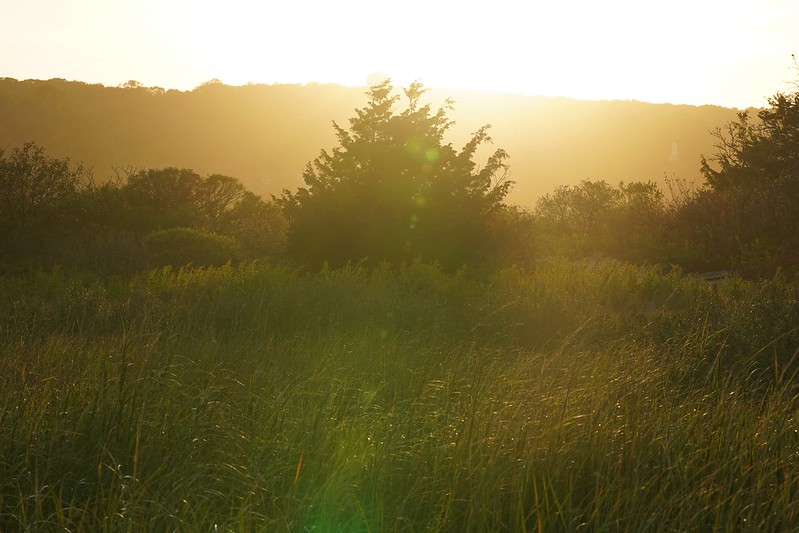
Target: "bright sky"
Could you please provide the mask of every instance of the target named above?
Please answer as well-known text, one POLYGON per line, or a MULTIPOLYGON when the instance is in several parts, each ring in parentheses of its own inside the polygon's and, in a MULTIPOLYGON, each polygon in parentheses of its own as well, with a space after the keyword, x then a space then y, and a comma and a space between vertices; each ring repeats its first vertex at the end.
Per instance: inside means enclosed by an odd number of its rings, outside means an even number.
POLYGON ((634 99, 643 101, 725 105, 735 107, 762 106, 775 91, 790 89, 789 82, 798 79, 790 54, 799 54, 799 3, 795 0, 561 0, 533 1, 405 0, 397 3, 378 0, 212 0, 0 0, 0 77, 44 79, 61 78, 115 86, 134 79, 146 85, 189 90, 215 77, 228 84, 329 82, 364 86, 369 72, 387 72, 400 86, 417 79, 428 86, 595 99, 634 99))

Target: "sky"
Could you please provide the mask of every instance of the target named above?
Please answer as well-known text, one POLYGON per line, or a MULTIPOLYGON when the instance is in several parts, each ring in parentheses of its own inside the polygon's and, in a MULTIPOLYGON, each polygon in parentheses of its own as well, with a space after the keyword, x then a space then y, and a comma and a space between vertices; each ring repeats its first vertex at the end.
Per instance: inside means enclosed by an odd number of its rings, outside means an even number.
POLYGON ((417 80, 429 87, 581 98, 720 105, 740 108, 765 106, 767 96, 790 89, 799 76, 791 55, 799 55, 799 3, 795 0, 678 0, 534 1, 406 0, 400 3, 377 0, 287 0, 275 1, 213 0, 0 0, 0 76, 21 79, 61 78, 114 86, 133 79, 147 86, 189 90, 214 78, 235 86, 250 83, 337 83, 353 86, 365 86, 370 73, 386 73, 399 86, 417 80))

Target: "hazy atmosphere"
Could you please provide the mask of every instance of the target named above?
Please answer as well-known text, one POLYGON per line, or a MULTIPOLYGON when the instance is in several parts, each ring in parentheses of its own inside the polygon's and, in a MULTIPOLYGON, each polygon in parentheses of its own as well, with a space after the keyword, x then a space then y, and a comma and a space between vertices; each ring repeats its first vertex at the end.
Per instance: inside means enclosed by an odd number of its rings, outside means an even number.
POLYGON ((0 13, 0 531, 416 532, 799 531, 799 61, 799 8, 795 1, 543 2, 308 2, 7 1, 0 13))
POLYGON ((302 0, 291 2, 148 0, 130 3, 95 0, 6 2, 0 23, 0 73, 6 77, 44 79, 54 78, 117 85, 134 78, 145 85, 187 90, 215 77, 228 84, 330 82, 354 86, 364 86, 370 72, 389 73, 400 86, 416 80, 432 87, 596 99, 633 99, 641 101, 720 105, 740 108, 764 106, 766 97, 781 89, 790 78, 790 54, 795 50, 799 5, 791 0, 674 0, 654 2, 627 0, 561 2, 500 0, 484 4, 443 0, 396 3, 350 0, 335 2, 302 0))

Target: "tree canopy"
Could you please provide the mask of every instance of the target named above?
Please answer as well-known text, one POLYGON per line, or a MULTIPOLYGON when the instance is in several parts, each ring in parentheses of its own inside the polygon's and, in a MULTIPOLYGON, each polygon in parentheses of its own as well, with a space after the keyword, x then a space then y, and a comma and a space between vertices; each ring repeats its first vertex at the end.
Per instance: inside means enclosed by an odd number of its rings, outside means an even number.
POLYGON ((740 187, 751 191, 758 189, 764 190, 778 188, 784 190, 787 186, 792 193, 798 190, 796 184, 799 180, 799 91, 791 94, 779 93, 768 99, 769 107, 758 112, 758 121, 751 121, 748 112, 739 113, 738 120, 714 131, 716 141, 716 153, 709 157, 703 157, 701 170, 708 183, 713 189, 722 190, 740 187))
POLYGON ((151 266, 191 264, 201 266, 281 254, 284 248, 287 223, 277 203, 264 201, 232 177, 216 174, 204 177, 190 169, 169 168, 134 171, 115 181, 96 184, 82 165, 47 155, 43 148, 31 142, 7 152, 0 150, 0 272, 59 266, 71 266, 110 272, 130 272, 151 266))
POLYGON ((477 130, 460 150, 445 142, 444 136, 453 123, 446 116, 452 108, 451 100, 436 110, 421 101, 425 90, 419 83, 412 84, 398 96, 388 80, 367 91, 368 104, 356 110, 346 129, 333 122, 339 145, 330 151, 322 150, 319 156, 307 165, 303 175, 306 186, 294 192, 285 191, 281 200, 291 224, 289 249, 299 258, 315 265, 325 262, 335 266, 364 259, 374 263, 398 263, 419 257, 439 262, 444 268, 455 268, 478 258, 485 251, 492 218, 498 211, 512 184, 508 178, 507 153, 501 149, 495 150, 482 167, 474 162, 478 147, 491 141, 487 125, 477 130), (400 111, 396 109, 404 95, 405 105, 400 111))
POLYGON ((799 149, 799 90, 792 93, 777 93, 768 100, 770 106, 758 112, 756 119, 752 119, 747 112, 740 113, 738 120, 714 131, 716 151, 713 155, 702 158, 701 170, 710 188, 703 193, 680 214, 683 221, 693 220, 696 231, 712 254, 730 260, 735 268, 746 268, 748 263, 760 263, 759 269, 766 271, 776 266, 794 269, 799 265, 799 149))
POLYGON ((42 148, 33 143, 26 143, 7 154, 0 148, 0 255, 21 256, 40 256, 54 253, 56 249, 69 246, 64 236, 74 226, 79 215, 76 202, 79 191, 91 181, 90 173, 80 165, 72 165, 69 160, 49 157, 42 148))
POLYGON ((621 182, 616 187, 602 180, 582 180, 577 186, 559 186, 555 191, 540 198, 535 212, 548 240, 559 252, 578 257, 595 254, 608 254, 627 259, 638 260, 653 259, 652 248, 657 246, 658 234, 657 228, 661 221, 664 209, 663 193, 654 182, 621 182))

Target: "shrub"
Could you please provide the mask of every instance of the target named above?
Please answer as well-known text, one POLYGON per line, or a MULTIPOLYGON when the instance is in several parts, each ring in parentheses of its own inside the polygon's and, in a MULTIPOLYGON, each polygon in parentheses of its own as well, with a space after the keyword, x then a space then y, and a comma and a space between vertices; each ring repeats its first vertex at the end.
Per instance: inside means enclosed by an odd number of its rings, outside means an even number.
POLYGON ((158 267, 169 266, 177 268, 189 265, 206 267, 211 266, 221 266, 228 262, 238 261, 242 258, 239 244, 235 239, 189 228, 171 228, 150 233, 144 240, 144 248, 147 260, 151 267, 158 267))

